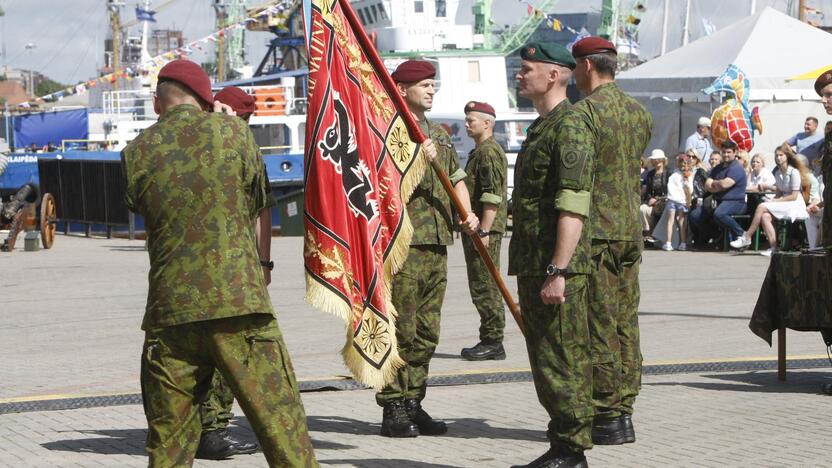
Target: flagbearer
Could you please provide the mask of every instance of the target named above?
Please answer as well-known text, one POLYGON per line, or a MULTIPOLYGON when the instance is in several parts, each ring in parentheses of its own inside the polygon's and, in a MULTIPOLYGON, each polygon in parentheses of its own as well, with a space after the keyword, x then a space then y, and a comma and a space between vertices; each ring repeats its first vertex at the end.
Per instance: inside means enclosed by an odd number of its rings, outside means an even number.
MULTIPOLYGON (((472 101, 465 105, 465 125, 467 133, 477 144, 471 152, 465 169, 466 175, 465 181, 474 213, 481 219, 477 234, 485 245, 495 266, 499 269, 500 248, 507 217, 507 158, 502 148, 493 137, 496 113, 490 104, 472 101)), ((472 301, 480 316, 479 343, 471 348, 464 348, 461 353, 462 357, 472 361, 505 359, 505 351, 502 345, 505 325, 505 310, 502 295, 470 237, 464 235, 462 240, 467 267, 468 282, 472 301)))
MULTIPOLYGON (((376 395, 376 402, 384 408, 381 435, 389 437, 414 437, 420 435, 442 435, 448 430, 446 424, 429 416, 422 408, 421 403, 425 396, 429 363, 439 340, 440 313, 447 282, 447 246, 453 244, 451 201, 434 170, 428 167, 407 204, 407 212, 414 230, 406 262, 392 281, 392 301, 397 311, 396 333, 400 356, 407 363, 398 370, 396 379, 376 395)), ((478 219, 470 210, 468 192, 464 181, 465 173, 460 166, 449 136, 438 124, 429 121, 424 114, 431 109, 435 90, 435 68, 427 61, 408 60, 400 65, 391 75, 412 114, 428 138, 424 143, 425 152, 430 160, 436 160, 446 173, 470 216, 459 224, 468 232, 472 232, 478 227, 478 219)))

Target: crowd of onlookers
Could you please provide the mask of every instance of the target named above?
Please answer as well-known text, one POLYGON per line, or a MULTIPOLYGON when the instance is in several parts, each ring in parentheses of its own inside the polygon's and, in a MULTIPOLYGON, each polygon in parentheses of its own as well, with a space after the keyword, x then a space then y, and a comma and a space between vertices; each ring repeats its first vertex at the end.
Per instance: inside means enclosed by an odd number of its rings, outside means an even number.
POLYGON ((722 142, 719 148, 713 148, 710 136, 710 120, 704 116, 697 122, 697 130, 686 140, 684 148, 674 156, 672 170, 664 150, 656 149, 642 163, 640 216, 646 245, 667 250, 717 250, 726 248, 745 249, 756 243, 761 228, 770 247, 761 254, 769 255, 779 249, 778 232, 796 232, 795 241, 801 243, 805 231, 805 241, 809 248, 817 247, 821 222, 823 182, 819 171, 825 133, 832 130, 832 121, 827 122, 823 133, 818 130, 818 120, 812 116, 806 119, 803 131, 786 140, 774 150, 774 168, 765 167, 766 153, 748 154, 731 141, 722 142), (803 230, 793 228, 799 223, 803 225, 803 230))

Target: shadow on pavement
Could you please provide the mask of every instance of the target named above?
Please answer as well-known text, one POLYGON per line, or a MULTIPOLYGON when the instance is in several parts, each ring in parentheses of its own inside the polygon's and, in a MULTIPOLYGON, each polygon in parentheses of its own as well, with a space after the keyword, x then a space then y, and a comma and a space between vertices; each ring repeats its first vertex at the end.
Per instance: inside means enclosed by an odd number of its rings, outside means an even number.
POLYGON ((751 316, 738 316, 716 315, 707 314, 687 313, 658 312, 645 312, 639 311, 638 316, 659 316, 678 317, 701 318, 727 319, 736 320, 750 320, 751 316))
MULTIPOLYGON (((490 425, 483 419, 465 418, 461 419, 444 419, 448 426, 448 433, 440 437, 447 438, 478 439, 477 438, 533 441, 538 442, 546 442, 545 429, 537 430, 496 427, 490 425)), ((309 416, 307 420, 309 431, 347 434, 364 435, 380 437, 379 433, 381 420, 381 409, 379 408, 378 421, 370 422, 337 416, 309 416)))
POLYGON ((703 375, 703 377, 722 381, 724 382, 666 382, 644 383, 645 386, 682 386, 707 390, 748 392, 759 393, 782 393, 821 394, 820 387, 822 383, 832 382, 832 372, 802 371, 792 371, 787 373, 787 380, 783 382, 777 380, 777 373, 773 370, 763 372, 750 372, 734 374, 713 374, 703 375))
POLYGON ((95 435, 96 437, 63 440, 45 443, 41 445, 48 450, 109 455, 145 455, 144 447, 147 431, 143 429, 129 429, 119 430, 96 430, 72 431, 80 434, 95 435))
POLYGON ((110 251, 123 251, 127 252, 132 251, 146 251, 145 245, 128 245, 108 246, 110 251))
POLYGON ((434 353, 432 357, 434 358, 445 359, 451 359, 460 360, 460 361, 464 360, 459 354, 441 353, 434 353))
POLYGON ((345 464, 357 467, 385 467, 392 466, 406 468, 459 468, 463 465, 455 465, 439 464, 409 460, 384 458, 379 458, 375 459, 346 459, 318 460, 321 465, 341 465, 345 464))

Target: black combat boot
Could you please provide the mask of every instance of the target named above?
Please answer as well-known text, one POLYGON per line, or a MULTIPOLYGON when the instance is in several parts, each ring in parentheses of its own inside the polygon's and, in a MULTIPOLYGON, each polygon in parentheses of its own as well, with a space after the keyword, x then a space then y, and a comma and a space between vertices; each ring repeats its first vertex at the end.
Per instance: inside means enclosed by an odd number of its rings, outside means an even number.
POLYGON ((832 395, 832 383, 825 383, 821 385, 821 392, 827 395, 832 395))
POLYGON ((197 459, 218 460, 222 460, 236 455, 249 454, 255 453, 259 447, 256 443, 252 443, 239 440, 232 437, 225 428, 211 431, 205 432, 201 436, 198 448, 195 456, 197 459))
POLYGON ((388 403, 383 408, 383 417, 380 434, 383 436, 400 438, 407 437, 415 437, 419 435, 419 430, 414 422, 409 418, 403 401, 399 400, 388 403))
POLYGON ((481 342, 470 348, 463 348, 460 355, 467 360, 471 361, 494 360, 503 360, 507 357, 503 345, 500 343, 493 343, 481 342))
POLYGON ((447 431, 447 426, 444 421, 432 419, 428 413, 422 409, 419 399, 405 399, 405 407, 409 418, 418 426, 419 432, 422 435, 444 435, 447 431))
POLYGON ((593 421, 592 434, 593 445, 618 445, 635 442, 635 434, 634 429, 630 415, 623 415, 613 418, 596 417, 593 421))
POLYGON ((588 464, 583 452, 572 452, 564 450, 557 450, 553 448, 527 465, 515 465, 510 468, 588 468, 588 464))

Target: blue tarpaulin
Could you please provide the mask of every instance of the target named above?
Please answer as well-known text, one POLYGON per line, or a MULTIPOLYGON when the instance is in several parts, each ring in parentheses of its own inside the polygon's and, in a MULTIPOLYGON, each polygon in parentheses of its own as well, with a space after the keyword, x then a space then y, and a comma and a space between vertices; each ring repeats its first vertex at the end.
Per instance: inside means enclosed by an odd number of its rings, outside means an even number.
POLYGON ((83 140, 88 139, 89 132, 88 127, 88 109, 75 110, 37 113, 13 117, 12 122, 14 133, 13 145, 18 148, 29 147, 33 142, 38 148, 51 144, 58 146, 64 140, 83 140))

